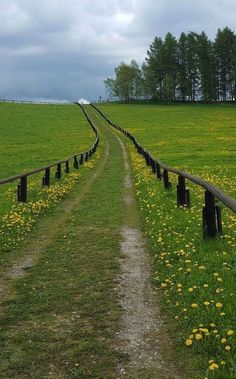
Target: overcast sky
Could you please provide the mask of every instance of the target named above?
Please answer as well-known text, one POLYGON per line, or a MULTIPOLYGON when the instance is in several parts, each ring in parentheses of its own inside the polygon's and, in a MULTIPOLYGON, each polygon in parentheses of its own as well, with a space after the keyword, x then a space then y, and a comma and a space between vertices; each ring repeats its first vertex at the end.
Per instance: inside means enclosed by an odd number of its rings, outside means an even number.
POLYGON ((0 0, 0 98, 39 98, 76 100, 82 97, 91 100, 95 100, 100 96, 105 97, 103 81, 106 77, 113 75, 114 68, 122 61, 129 62, 134 58, 141 64, 144 59, 148 48, 155 36, 163 37, 168 31, 178 37, 181 32, 195 31, 199 32, 205 30, 209 37, 214 38, 218 28, 228 26, 234 30, 236 29, 236 0, 230 0, 55 0, 0 0))

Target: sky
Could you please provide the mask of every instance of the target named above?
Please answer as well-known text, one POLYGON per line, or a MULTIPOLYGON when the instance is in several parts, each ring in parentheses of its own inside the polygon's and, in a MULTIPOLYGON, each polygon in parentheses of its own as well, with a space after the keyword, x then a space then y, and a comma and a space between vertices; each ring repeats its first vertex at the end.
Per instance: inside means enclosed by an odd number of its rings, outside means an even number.
POLYGON ((210 38, 214 39, 217 29, 227 26, 235 31, 236 19, 236 0, 77 0, 0 0, 0 98, 19 99, 51 99, 75 101, 82 98, 94 101, 101 97, 106 100, 106 96, 103 80, 114 75, 114 68, 122 62, 130 63, 135 58, 140 65, 144 61, 147 51, 155 36, 164 37, 168 31, 178 37, 183 32, 193 31, 198 32, 205 31, 210 38))

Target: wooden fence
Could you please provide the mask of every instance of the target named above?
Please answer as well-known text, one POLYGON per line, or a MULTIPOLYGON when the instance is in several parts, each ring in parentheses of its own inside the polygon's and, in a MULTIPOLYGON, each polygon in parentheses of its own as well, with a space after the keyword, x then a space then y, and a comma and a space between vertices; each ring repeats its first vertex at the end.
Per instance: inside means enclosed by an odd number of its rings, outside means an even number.
POLYGON ((200 186, 205 190, 205 194, 204 198, 205 204, 202 210, 203 226, 203 235, 205 239, 212 238, 223 233, 222 231, 221 208, 216 203, 216 199, 223 203, 227 208, 236 213, 236 200, 230 197, 218 188, 205 180, 194 176, 186 172, 169 166, 152 156, 149 151, 144 148, 130 132, 119 126, 114 124, 104 113, 93 104, 90 104, 110 125, 123 133, 133 142, 139 154, 141 154, 145 159, 147 165, 151 167, 153 172, 157 177, 158 180, 163 180, 164 188, 167 190, 171 189, 172 185, 169 179, 169 172, 175 173, 178 177, 177 194, 177 205, 179 206, 190 207, 190 196, 189 191, 186 187, 186 179, 200 186))

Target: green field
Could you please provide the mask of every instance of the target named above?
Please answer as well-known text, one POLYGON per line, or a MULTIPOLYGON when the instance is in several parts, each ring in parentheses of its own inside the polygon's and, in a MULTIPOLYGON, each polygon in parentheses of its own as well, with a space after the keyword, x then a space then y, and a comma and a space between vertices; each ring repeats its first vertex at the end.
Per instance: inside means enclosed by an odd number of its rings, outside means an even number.
MULTIPOLYGON (((28 105, 0 103, 0 133, 1 137, 0 144, 0 179, 1 179, 34 169, 66 158, 87 149, 94 142, 95 138, 93 131, 89 126, 78 106, 74 105, 28 105)), ((0 214, 8 210, 11 205, 16 202, 16 189, 17 181, 12 184, 0 186, 0 214)), ((29 184, 32 188, 29 192, 29 200, 34 197, 41 185, 42 177, 42 173, 29 178, 29 184), (35 192, 32 190, 35 186, 35 192)))
POLYGON ((226 191, 226 193, 236 196, 236 188, 235 184, 236 170, 236 107, 233 105, 177 105, 136 105, 114 104, 104 104, 100 108, 113 122, 129 130, 138 140, 147 149, 157 158, 166 164, 176 168, 183 169, 209 180, 226 191))
MULTIPOLYGON (((0 368, 5 377, 24 377, 81 378, 112 378, 119 363, 130 359, 118 353, 114 345, 122 313, 116 289, 120 268, 120 231, 125 222, 134 222, 134 216, 127 213, 127 204, 122 201, 125 173, 121 147, 112 132, 91 107, 87 105, 86 110, 99 129, 100 145, 96 155, 78 170, 74 170, 59 181, 53 180, 50 188, 41 188, 41 173, 29 182, 29 201, 25 204, 17 204, 14 184, 0 193, 0 211, 6 214, 1 218, 0 231, 1 256, 0 279, 10 292, 3 297, 0 337, 2 345, 0 368), (34 255, 34 249, 39 245, 40 254, 34 265, 20 278, 8 279, 6 270, 24 257, 34 255), (48 216, 39 220, 43 214, 48 216)), ((236 251, 236 215, 222 207, 224 235, 211 240, 203 240, 202 219, 203 189, 188 182, 192 208, 176 207, 176 176, 171 173, 172 190, 166 191, 131 143, 122 133, 115 131, 126 147, 131 167, 142 227, 152 254, 152 279, 167 319, 171 324, 166 345, 170 344, 184 356, 188 357, 191 374, 182 377, 197 379, 232 379, 236 377, 235 359, 236 301, 235 297, 236 251)), ((105 104, 100 107, 112 121, 130 130, 144 147, 163 162, 201 176, 235 197, 235 154, 236 126, 234 106, 169 106, 105 104)), ((94 140, 94 135, 77 106, 28 106, 0 104, 3 140, 2 165, 7 176, 46 164, 86 149, 94 140)))
POLYGON ((0 103, 0 133, 1 137, 0 146, 0 179, 10 176, 51 163, 66 158, 71 155, 81 152, 92 144, 94 140, 94 134, 88 125, 78 106, 72 105, 32 105, 12 104, 0 103))
MULTIPOLYGON (((176 175, 171 174, 172 190, 168 191, 164 190, 162 181, 157 181, 150 168, 146 168, 145 162, 130 143, 130 152, 132 158, 136 189, 145 232, 155 258, 154 266, 156 285, 162 295, 162 306, 175 325, 175 332, 172 336, 174 342, 184 345, 190 360, 198 359, 199 377, 227 379, 236 377, 235 360, 235 333, 236 325, 235 310, 236 306, 235 291, 236 257, 236 216, 223 205, 223 236, 207 241, 202 238, 202 209, 204 192, 202 188, 188 182, 188 186, 190 190, 191 208, 177 208, 176 203, 176 175)), ((140 143, 163 162, 201 176, 223 189, 229 194, 236 195, 235 186, 236 108, 232 106, 181 106, 117 105, 101 105, 101 110, 115 123, 126 128, 137 138, 140 143)))

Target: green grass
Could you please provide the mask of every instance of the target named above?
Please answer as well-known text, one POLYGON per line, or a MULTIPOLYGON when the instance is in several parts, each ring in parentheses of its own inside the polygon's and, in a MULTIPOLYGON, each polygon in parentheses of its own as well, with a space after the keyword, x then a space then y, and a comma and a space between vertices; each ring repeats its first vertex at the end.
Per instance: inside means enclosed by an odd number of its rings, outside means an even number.
MULTIPOLYGON (((114 138, 109 137, 111 154, 105 166, 83 200, 73 210, 54 240, 40 256, 34 267, 29 270, 26 277, 14 281, 10 298, 1 306, 1 328, 0 337, 1 343, 0 376, 6 378, 102 378, 116 378, 115 369, 122 358, 115 348, 114 340, 120 313, 120 308, 114 289, 117 284, 117 276, 119 272, 119 253, 120 227, 124 214, 124 207, 122 202, 123 180, 123 160, 120 146, 114 138)), ((84 188, 89 175, 85 175, 79 182, 72 196, 77 196, 84 188)), ((104 141, 100 147, 100 153, 104 154, 104 141)), ((55 228, 52 215, 50 228, 55 228)), ((32 236, 37 244, 38 236, 32 236)), ((103 164, 101 159, 97 165, 103 164)), ((95 171, 92 167, 90 175, 95 171)), ((59 213, 64 209, 59 207, 59 213)))
MULTIPOLYGON (((0 133, 1 137, 0 146, 0 177, 1 179, 40 167, 63 159, 85 150, 94 143, 95 137, 92 131, 78 106, 74 105, 32 105, 12 104, 0 103, 0 133)), ((16 190, 17 182, 0 186, 0 214, 9 210, 12 204, 16 204, 16 190)), ((29 200, 35 199, 42 182, 42 173, 29 178, 29 184, 32 188, 29 192, 29 200)))
POLYGON ((4 178, 10 176, 55 162, 55 161, 66 158, 85 149, 91 145, 94 140, 94 134, 77 105, 33 105, 11 104, 0 103, 0 133, 1 137, 0 146, 1 156, 0 163, 0 178, 4 178))
MULTIPOLYGON (((235 341, 236 325, 235 310, 236 306, 235 291, 236 243, 236 216, 223 207, 223 222, 224 236, 204 242, 202 235, 202 217, 203 189, 188 182, 190 190, 191 209, 179 209, 176 205, 176 176, 171 173, 172 190, 168 191, 164 190, 163 182, 157 181, 151 170, 145 167, 145 162, 130 145, 137 194, 145 232, 155 257, 154 267, 156 284, 162 296, 162 306, 172 320, 176 333, 171 337, 187 355, 190 360, 198 360, 199 370, 199 377, 227 379, 236 377, 235 356, 235 341)), ((145 106, 105 105, 101 108, 114 122, 130 130, 144 146, 166 163, 199 174, 230 193, 235 195, 234 163, 235 136, 234 132, 236 108, 229 106, 145 106), (196 150, 191 142, 197 139, 198 143, 196 150), (188 128, 183 129, 182 124, 188 124, 188 128), (222 150, 222 140, 226 142, 222 150)))
POLYGON ((138 141, 156 157, 165 163, 176 168, 183 169, 209 180, 230 194, 236 196, 235 182, 236 172, 236 107, 233 105, 173 105, 169 106, 165 105, 138 105, 104 104, 99 108, 117 124, 124 127, 137 137, 138 141))

